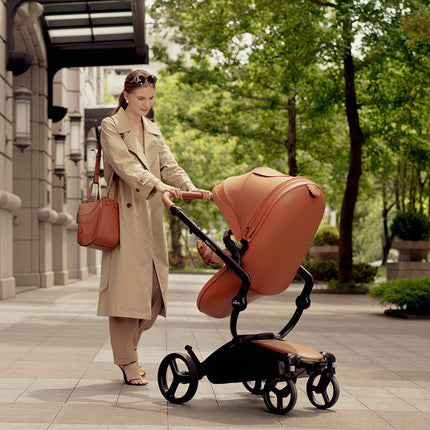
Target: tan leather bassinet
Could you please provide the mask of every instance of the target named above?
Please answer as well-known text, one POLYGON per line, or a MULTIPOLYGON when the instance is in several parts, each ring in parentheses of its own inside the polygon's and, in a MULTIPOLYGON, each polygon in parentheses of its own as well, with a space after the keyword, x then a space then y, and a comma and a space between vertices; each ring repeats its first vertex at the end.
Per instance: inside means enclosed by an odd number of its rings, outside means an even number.
MULTIPOLYGON (((308 178, 289 176, 267 167, 259 167, 244 175, 228 178, 214 187, 213 198, 228 224, 236 240, 249 239, 249 247, 242 258, 242 267, 251 277, 251 284, 247 299, 249 303, 262 295, 275 295, 285 290, 293 280, 302 262, 318 228, 325 209, 325 198, 322 189, 308 178)), ((224 265, 205 285, 198 296, 197 303, 199 311, 216 318, 228 317, 232 311, 232 301, 241 286, 241 279, 224 265)))

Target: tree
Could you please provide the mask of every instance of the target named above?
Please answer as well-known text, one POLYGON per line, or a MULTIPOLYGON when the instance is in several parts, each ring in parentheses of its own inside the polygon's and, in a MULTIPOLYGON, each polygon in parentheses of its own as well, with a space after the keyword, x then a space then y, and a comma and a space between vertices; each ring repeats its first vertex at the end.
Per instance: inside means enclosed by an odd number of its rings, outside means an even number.
POLYGON ((429 137, 430 133, 427 119, 430 109, 430 67, 428 56, 430 41, 430 31, 425 32, 421 31, 421 26, 413 24, 429 20, 429 11, 421 2, 409 2, 411 7, 398 16, 394 24, 388 19, 377 43, 367 40, 368 52, 367 56, 372 59, 361 72, 360 90, 363 94, 361 102, 367 144, 364 153, 366 167, 379 181, 383 204, 382 214, 384 231, 383 246, 383 264, 385 264, 392 241, 392 237, 389 230, 389 214, 392 209, 424 212, 428 199, 430 188, 428 176, 430 155, 429 137), (417 37, 416 28, 420 29, 417 37))
MULTIPOLYGON (((392 0, 339 0, 335 2, 314 0, 273 1, 261 0, 235 2, 176 0, 156 0, 151 11, 159 25, 177 29, 175 41, 183 47, 183 55, 168 64, 181 72, 184 79, 195 87, 212 88, 215 96, 212 105, 200 105, 204 109, 182 118, 191 126, 210 133, 237 136, 238 152, 263 154, 264 159, 276 165, 287 160, 291 173, 304 172, 311 163, 303 163, 294 155, 299 153, 303 160, 315 162, 320 167, 319 159, 329 154, 329 171, 339 174, 344 171, 342 151, 346 144, 338 138, 347 132, 349 156, 341 210, 339 258, 339 282, 350 282, 352 278, 352 237, 354 213, 363 169, 363 151, 367 151, 371 130, 363 130, 362 122, 375 112, 364 107, 364 101, 369 105, 373 102, 361 84, 368 78, 366 71, 374 64, 397 55, 390 37, 400 44, 405 18, 415 16, 408 22, 416 31, 415 43, 422 44, 422 34, 425 28, 413 13, 424 3, 413 0, 399 2, 392 0), (346 121, 339 121, 339 109, 343 109, 346 121), (324 145, 316 145, 315 141, 322 141, 324 145)), ((334 182, 323 181, 328 190, 335 188, 334 182)), ((384 77, 380 76, 379 84, 383 83, 384 77)))
MULTIPOLYGON (((244 173, 250 168, 246 164, 236 163, 232 156, 234 144, 234 139, 230 137, 211 136, 193 129, 186 128, 180 121, 171 120, 189 113, 198 107, 197 99, 202 103, 208 103, 211 98, 210 94, 205 95, 183 82, 175 76, 165 76, 161 71, 161 78, 157 87, 156 99, 154 108, 156 122, 161 127, 164 137, 180 166, 184 168, 197 187, 211 190, 215 184, 230 176, 244 173)), ((168 228, 171 240, 169 254, 171 265, 182 269, 185 265, 183 251, 185 247, 182 238, 184 231, 184 225, 178 218, 173 216, 168 211, 167 216, 168 228)), ((222 225, 222 216, 214 203, 195 200, 190 206, 183 205, 186 212, 190 214, 198 225, 208 230, 210 225, 222 225)))

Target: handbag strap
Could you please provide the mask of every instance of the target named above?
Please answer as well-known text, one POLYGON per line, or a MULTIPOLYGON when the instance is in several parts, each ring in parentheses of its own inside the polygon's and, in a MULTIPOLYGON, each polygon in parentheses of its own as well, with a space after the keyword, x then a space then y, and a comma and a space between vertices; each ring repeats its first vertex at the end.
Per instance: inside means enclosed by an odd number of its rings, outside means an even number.
MULTIPOLYGON (((92 190, 94 184, 98 185, 97 196, 97 200, 101 199, 100 198, 100 188, 99 179, 100 175, 101 153, 102 149, 100 136, 99 135, 95 167, 93 179, 90 185, 87 196, 87 201, 91 200, 92 190)), ((108 194, 109 196, 110 189, 113 182, 115 182, 115 189, 114 202, 115 206, 117 205, 118 187, 118 183, 119 177, 115 172, 109 185, 108 194)), ((123 135, 121 132, 121 136, 123 139, 123 135)))

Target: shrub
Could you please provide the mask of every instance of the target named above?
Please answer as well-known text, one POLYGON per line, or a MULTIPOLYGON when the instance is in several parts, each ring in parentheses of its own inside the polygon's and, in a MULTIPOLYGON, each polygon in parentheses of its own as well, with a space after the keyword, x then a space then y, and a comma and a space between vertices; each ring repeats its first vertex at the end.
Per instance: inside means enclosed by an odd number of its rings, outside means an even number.
POLYGON ((338 245, 339 243, 339 233, 337 228, 333 226, 327 225, 322 227, 321 227, 316 234, 315 239, 314 237, 313 244, 316 245, 338 245))
POLYGON ((312 259, 304 261, 303 265, 312 275, 315 280, 323 281, 327 281, 337 278, 337 271, 338 273, 337 263, 333 260, 320 261, 312 259))
POLYGON ((353 264, 353 278, 356 283, 372 283, 378 272, 378 268, 365 263, 356 263, 358 264, 353 264))
POLYGON ((357 282, 345 283, 341 283, 337 280, 336 279, 332 279, 327 282, 327 288, 330 289, 335 289, 352 290, 362 288, 364 287, 360 284, 355 283, 357 282))
POLYGON ((394 219, 390 227, 393 236, 397 236, 401 240, 415 241, 420 240, 428 240, 430 236, 430 224, 428 219, 425 215, 417 213, 405 212, 399 212, 394 219))
MULTIPOLYGON (((338 268, 336 261, 333 260, 319 261, 312 259, 303 262, 303 266, 310 272, 315 280, 326 282, 337 278, 338 268)), ((360 283, 372 283, 377 274, 378 268, 365 263, 359 263, 357 264, 353 264, 353 279, 355 284, 360 283)))
POLYGON ((421 314, 430 315, 430 278, 426 278, 422 279, 398 279, 385 282, 376 287, 371 289, 368 294, 379 301, 382 306, 387 306, 391 304, 396 306, 400 309, 416 314, 421 314))

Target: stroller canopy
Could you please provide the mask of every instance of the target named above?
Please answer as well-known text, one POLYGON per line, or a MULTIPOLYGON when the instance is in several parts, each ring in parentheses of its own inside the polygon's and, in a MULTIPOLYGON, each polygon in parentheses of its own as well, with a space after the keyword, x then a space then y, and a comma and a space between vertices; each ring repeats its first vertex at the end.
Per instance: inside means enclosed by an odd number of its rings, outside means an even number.
MULTIPOLYGON (((303 177, 292 177, 268 167, 259 167, 248 173, 238 176, 228 178, 214 187, 213 192, 213 196, 214 200, 230 227, 235 238, 239 240, 250 237, 253 233, 260 218, 264 218, 270 210, 272 205, 276 204, 279 193, 283 190, 284 192, 292 189, 296 186, 303 185, 303 177)), ((314 197, 323 196, 322 191, 318 185, 307 183, 308 192, 314 197)))
MULTIPOLYGON (((236 240, 249 239, 249 247, 242 257, 242 267, 249 275, 251 279, 248 302, 252 301, 261 295, 271 295, 278 294, 286 289, 292 281, 311 244, 324 212, 325 204, 324 195, 320 187, 307 178, 289 176, 267 167, 260 167, 243 175, 229 178, 214 187, 212 197, 229 225, 236 240)), ((199 295, 197 303, 199 310, 213 317, 222 318, 230 315, 232 309, 231 301, 240 288, 241 280, 230 270, 224 267, 205 284, 199 295)))

